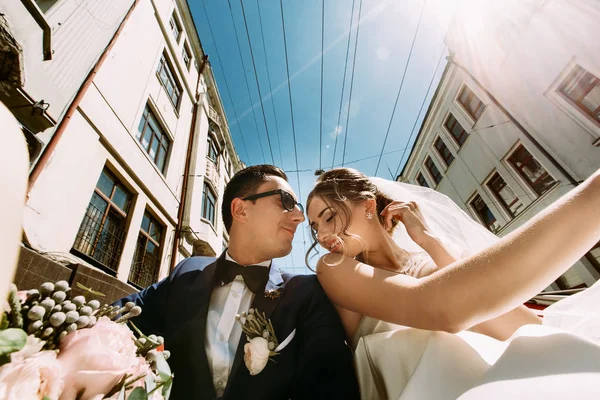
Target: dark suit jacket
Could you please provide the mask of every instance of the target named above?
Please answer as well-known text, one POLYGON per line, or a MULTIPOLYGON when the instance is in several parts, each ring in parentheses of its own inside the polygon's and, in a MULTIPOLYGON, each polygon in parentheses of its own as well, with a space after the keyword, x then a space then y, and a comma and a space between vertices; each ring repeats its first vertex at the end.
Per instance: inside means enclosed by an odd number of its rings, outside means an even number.
MULTIPOLYGON (((245 335, 241 337, 223 399, 359 399, 359 391, 350 349, 345 343, 344 331, 336 311, 328 299, 314 275, 294 275, 280 272, 273 262, 270 268, 269 279, 265 290, 280 289, 280 298, 270 299, 260 293, 255 295, 252 307, 264 313, 271 319, 277 339, 281 342, 296 328, 295 338, 257 375, 251 377, 243 361, 243 347, 247 341, 245 335)), ((132 321, 146 334, 154 333, 165 337, 165 348, 171 352, 169 363, 175 377, 171 396, 172 400, 195 399, 216 399, 212 377, 205 351, 206 321, 212 290, 215 285, 216 258, 192 257, 181 262, 166 279, 138 293, 119 300, 115 305, 133 301, 143 309, 143 313, 132 321)))

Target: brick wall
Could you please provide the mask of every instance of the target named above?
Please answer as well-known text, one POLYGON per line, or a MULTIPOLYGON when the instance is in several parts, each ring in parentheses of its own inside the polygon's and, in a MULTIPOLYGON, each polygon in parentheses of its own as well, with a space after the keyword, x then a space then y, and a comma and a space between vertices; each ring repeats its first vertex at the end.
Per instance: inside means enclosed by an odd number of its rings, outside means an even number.
POLYGON ((103 303, 111 303, 121 298, 137 291, 137 289, 99 270, 80 264, 66 266, 22 246, 14 282, 20 290, 25 290, 37 288, 44 282, 55 282, 61 280, 68 281, 72 289, 72 296, 83 295, 89 300, 96 299, 103 303), (78 283, 96 292, 101 292, 104 296, 94 294, 79 287, 78 283))

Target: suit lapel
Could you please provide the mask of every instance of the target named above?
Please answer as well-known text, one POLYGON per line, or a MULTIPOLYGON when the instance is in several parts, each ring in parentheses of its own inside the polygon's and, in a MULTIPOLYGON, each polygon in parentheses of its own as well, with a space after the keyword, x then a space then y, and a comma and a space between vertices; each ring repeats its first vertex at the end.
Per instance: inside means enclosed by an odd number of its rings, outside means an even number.
POLYGON ((200 378, 199 386, 201 386, 201 393, 210 393, 211 398, 217 397, 216 396, 212 375, 205 349, 207 321, 207 317, 209 309, 212 292, 215 285, 217 261, 215 262, 207 266, 200 275, 197 291, 198 295, 197 302, 197 306, 199 310, 192 322, 193 326, 192 331, 198 333, 197 340, 197 344, 200 348, 194 353, 198 355, 198 375, 200 378))
MULTIPOLYGON (((264 313, 267 319, 269 319, 278 304, 282 294, 283 281, 280 270, 272 263, 270 267, 269 276, 269 280, 266 285, 264 293, 259 292, 255 296, 251 306, 253 308, 259 312, 264 313), (279 291, 280 296, 272 297, 267 297, 265 294, 270 291, 279 291)), ((247 342, 246 335, 242 332, 237 349, 226 389, 223 397, 226 397, 229 390, 234 380, 242 362, 244 355, 244 346, 247 342)))

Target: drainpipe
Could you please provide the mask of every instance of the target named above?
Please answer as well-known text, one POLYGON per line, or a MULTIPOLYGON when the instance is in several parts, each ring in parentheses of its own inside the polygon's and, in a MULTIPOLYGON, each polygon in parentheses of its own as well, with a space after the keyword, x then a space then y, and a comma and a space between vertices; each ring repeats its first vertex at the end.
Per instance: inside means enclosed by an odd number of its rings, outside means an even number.
POLYGON ((491 100, 509 119, 531 142, 552 164, 557 169, 564 175, 573 186, 578 186, 580 182, 576 181, 553 156, 549 154, 543 146, 519 123, 480 82, 474 75, 462 65, 456 61, 454 53, 450 52, 449 58, 447 58, 450 63, 455 65, 469 76, 486 94, 491 100))
POLYGON ((44 149, 38 161, 33 168, 29 177, 29 184, 27 192, 29 194, 36 181, 47 164, 66 128, 92 83, 95 77, 120 35, 126 23, 140 0, 135 0, 128 11, 112 38, 96 63, 85 79, 68 108, 62 120, 61 120, 48 144, 44 149))
POLYGON ((51 32, 51 28, 44 16, 43 12, 40 9, 35 2, 35 0, 22 0, 22 2, 25 7, 32 16, 42 30, 43 32, 43 60, 48 61, 52 59, 51 32))
POLYGON ((188 144, 184 169, 183 174, 183 180, 177 218, 177 223, 173 238, 173 244, 169 271, 172 271, 175 267, 178 249, 179 241, 181 237, 181 233, 183 222, 183 215, 186 203, 188 182, 189 184, 191 157, 194 146, 194 135, 198 112, 201 105, 200 102, 200 98, 199 87, 203 71, 208 63, 208 55, 204 55, 202 62, 199 69, 195 96, 196 100, 191 122, 188 144))

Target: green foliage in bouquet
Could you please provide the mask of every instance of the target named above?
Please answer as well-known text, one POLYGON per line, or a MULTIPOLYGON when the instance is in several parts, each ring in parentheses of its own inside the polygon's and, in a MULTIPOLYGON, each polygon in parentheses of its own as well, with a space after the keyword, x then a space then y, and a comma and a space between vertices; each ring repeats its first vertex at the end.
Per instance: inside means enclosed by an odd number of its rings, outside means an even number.
MULTIPOLYGON (((119 325, 128 324, 133 332, 126 330, 127 334, 118 337, 130 338, 134 343, 115 350, 121 352, 128 348, 131 357, 145 366, 142 370, 147 372, 132 374, 126 372, 115 385, 103 395, 105 399, 138 400, 169 398, 173 377, 167 362, 169 351, 162 351, 164 339, 160 336, 144 334, 128 320, 141 314, 141 308, 130 302, 121 307, 100 304, 98 300, 86 301, 84 296, 71 297, 71 289, 65 280, 54 283, 46 282, 37 289, 18 292, 15 284, 11 287, 8 300, 8 309, 0 315, 0 391, 10 390, 10 385, 15 382, 3 382, 2 377, 10 376, 6 371, 17 371, 13 376, 19 376, 17 363, 23 363, 29 356, 35 362, 35 354, 54 352, 51 358, 55 358, 60 369, 61 353, 70 342, 77 342, 69 335, 82 330, 91 329, 89 335, 94 335, 96 330, 92 328, 98 324, 102 324, 101 332, 118 335, 123 335, 123 328, 119 325)), ((85 386, 76 393, 75 399, 88 394, 85 386)), ((53 393, 53 397, 43 396, 43 400, 55 400, 60 393, 53 393)), ((104 296, 99 292, 89 292, 98 296, 104 296)), ((64 380, 69 379, 68 372, 65 372, 64 380)), ((54 391, 63 389, 61 385, 57 390, 55 384, 54 391)), ((102 374, 101 370, 92 372, 102 374)))

